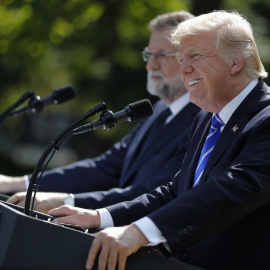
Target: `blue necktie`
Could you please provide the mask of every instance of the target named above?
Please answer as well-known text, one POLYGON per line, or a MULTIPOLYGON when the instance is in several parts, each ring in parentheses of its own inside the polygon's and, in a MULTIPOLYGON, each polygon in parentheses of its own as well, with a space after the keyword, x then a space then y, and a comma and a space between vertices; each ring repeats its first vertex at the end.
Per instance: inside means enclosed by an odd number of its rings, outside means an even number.
POLYGON ((207 162, 216 143, 220 134, 221 134, 221 127, 225 125, 224 124, 222 120, 219 116, 218 114, 214 114, 213 119, 212 117, 211 127, 203 147, 201 154, 195 173, 194 181, 194 185, 192 186, 196 186, 199 182, 202 175, 207 162))

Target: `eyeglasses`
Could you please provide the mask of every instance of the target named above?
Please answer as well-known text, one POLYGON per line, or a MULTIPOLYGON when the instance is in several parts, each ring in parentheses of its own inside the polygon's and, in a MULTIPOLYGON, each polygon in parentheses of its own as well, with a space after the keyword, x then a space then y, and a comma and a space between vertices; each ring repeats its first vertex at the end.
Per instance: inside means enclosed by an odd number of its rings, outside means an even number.
POLYGON ((149 62, 147 61, 149 60, 151 56, 153 56, 161 63, 166 63, 167 59, 170 57, 176 56, 177 55, 176 53, 172 53, 168 54, 159 52, 160 53, 154 53, 150 52, 147 48, 142 51, 142 57, 145 62, 149 62))

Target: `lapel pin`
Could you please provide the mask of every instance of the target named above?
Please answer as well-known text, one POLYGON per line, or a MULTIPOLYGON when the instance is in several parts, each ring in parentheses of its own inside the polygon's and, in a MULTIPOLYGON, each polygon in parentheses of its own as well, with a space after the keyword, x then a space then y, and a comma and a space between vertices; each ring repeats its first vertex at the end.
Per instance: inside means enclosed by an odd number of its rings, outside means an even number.
POLYGON ((237 123, 231 130, 234 132, 236 132, 238 129, 237 123))

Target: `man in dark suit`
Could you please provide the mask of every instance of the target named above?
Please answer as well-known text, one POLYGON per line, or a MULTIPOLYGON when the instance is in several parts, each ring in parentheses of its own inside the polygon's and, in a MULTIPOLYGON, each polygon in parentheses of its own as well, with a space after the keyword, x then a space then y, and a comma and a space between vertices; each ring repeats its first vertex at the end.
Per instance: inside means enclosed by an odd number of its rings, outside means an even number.
POLYGON ((124 268, 127 256, 135 252, 142 246, 148 244, 156 245, 162 243, 171 255, 178 259, 208 270, 261 270, 270 269, 270 229, 270 113, 270 90, 263 80, 267 75, 261 62, 250 24, 241 16, 235 12, 216 11, 186 21, 180 24, 172 34, 172 42, 178 45, 180 67, 179 73, 190 93, 190 100, 206 111, 201 111, 195 121, 191 134, 188 149, 181 169, 167 186, 162 186, 129 202, 125 202, 106 207, 106 209, 88 210, 63 206, 48 213, 59 217, 56 221, 82 225, 86 228, 107 228, 98 233, 92 244, 86 264, 86 269, 91 269, 94 261, 99 253, 99 270, 104 269, 108 263, 108 269, 114 269, 117 262, 119 270, 124 268))
MULTIPOLYGON (((179 65, 175 56, 175 48, 168 40, 170 31, 180 22, 193 17, 190 13, 182 11, 160 15, 149 23, 149 28, 152 32, 148 46, 143 52, 144 61, 147 61, 146 67, 148 76, 147 81, 147 88, 150 94, 157 96, 161 99, 154 107, 154 114, 137 126, 133 132, 102 155, 94 159, 89 159, 78 162, 66 167, 53 170, 45 173, 40 183, 40 191, 65 192, 63 193, 38 193, 36 198, 35 209, 44 212, 67 202, 68 193, 75 193, 75 206, 87 208, 98 208, 126 200, 130 200, 162 184, 166 184, 168 179, 172 178, 177 171, 186 151, 188 135, 191 129, 191 125, 200 108, 189 102, 188 93, 178 74, 179 65), (150 129, 164 109, 170 107, 172 115, 167 118, 165 125, 149 143, 145 142, 150 129)), ((13 195, 8 201, 24 206, 25 192, 13 195)), ((20 180, 25 190, 24 178, 20 180)), ((2 183, 0 189, 6 187, 2 183)))

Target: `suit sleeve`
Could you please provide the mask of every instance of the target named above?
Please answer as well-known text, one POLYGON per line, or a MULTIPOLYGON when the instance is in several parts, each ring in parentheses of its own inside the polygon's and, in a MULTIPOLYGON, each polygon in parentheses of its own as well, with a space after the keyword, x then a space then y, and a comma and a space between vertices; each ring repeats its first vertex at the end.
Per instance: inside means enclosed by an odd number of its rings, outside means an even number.
POLYGON ((110 149, 98 157, 91 159, 87 159, 73 163, 67 166, 51 170, 44 173, 40 183, 40 191, 46 191, 74 193, 79 193, 83 192, 109 189, 118 186, 120 175, 127 149, 131 139, 131 135, 128 135, 110 149))
MULTIPOLYGON (((229 226, 238 222, 248 215, 259 210, 270 202, 270 177, 269 173, 270 161, 270 120, 269 113, 254 118, 247 126, 242 133, 232 144, 209 174, 206 181, 176 197, 159 210, 152 212, 149 216, 162 232, 166 239, 173 253, 175 253, 211 235, 224 229, 229 226)), ((179 174, 179 179, 175 184, 183 180, 179 174)))
POLYGON ((76 162, 64 167, 58 168, 45 172, 41 180, 39 190, 42 191, 61 192, 74 193, 80 193, 93 191, 106 190, 119 186, 119 182, 121 174, 127 151, 134 137, 139 131, 145 120, 143 120, 133 129, 132 133, 123 138, 120 142, 116 143, 113 147, 98 157, 92 159, 91 158, 76 162))
POLYGON ((106 190, 90 192, 75 194, 75 206, 85 208, 91 208, 95 209, 97 208, 101 208, 124 201, 132 200, 142 194, 147 193, 154 189, 159 185, 165 185, 171 180, 172 180, 180 165, 183 157, 179 156, 177 158, 173 157, 172 159, 163 170, 157 171, 157 175, 152 175, 151 181, 145 181, 139 184, 129 185, 125 187, 121 188, 113 188, 106 190))
POLYGON ((270 203, 270 177, 269 173, 270 163, 270 112, 269 108, 261 113, 259 117, 254 117, 246 127, 240 136, 236 138, 216 165, 211 170, 206 181, 201 183, 197 186, 188 190, 182 194, 178 194, 178 185, 180 181, 184 181, 181 176, 181 172, 177 175, 172 183, 166 187, 161 187, 149 194, 146 194, 130 202, 126 202, 108 207, 116 226, 123 225, 147 215, 157 226, 166 238, 172 253, 176 253, 209 236, 226 228, 231 225, 241 221, 245 217, 258 211, 262 208, 270 203))

